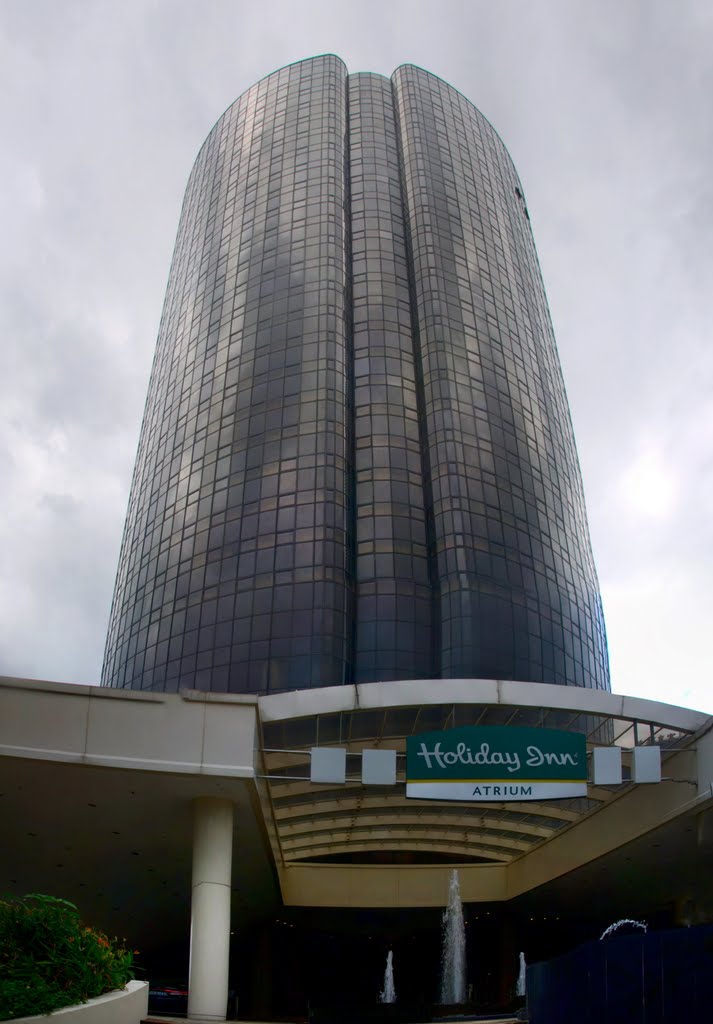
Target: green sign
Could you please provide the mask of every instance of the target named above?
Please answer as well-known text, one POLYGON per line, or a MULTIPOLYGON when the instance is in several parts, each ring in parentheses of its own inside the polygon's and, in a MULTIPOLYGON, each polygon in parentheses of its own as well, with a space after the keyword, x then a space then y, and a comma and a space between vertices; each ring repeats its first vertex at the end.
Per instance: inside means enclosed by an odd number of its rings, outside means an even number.
POLYGON ((543 800, 586 795, 587 768, 586 739, 583 734, 558 730, 501 726, 474 726, 417 735, 407 738, 406 796, 424 799, 483 801, 543 800))

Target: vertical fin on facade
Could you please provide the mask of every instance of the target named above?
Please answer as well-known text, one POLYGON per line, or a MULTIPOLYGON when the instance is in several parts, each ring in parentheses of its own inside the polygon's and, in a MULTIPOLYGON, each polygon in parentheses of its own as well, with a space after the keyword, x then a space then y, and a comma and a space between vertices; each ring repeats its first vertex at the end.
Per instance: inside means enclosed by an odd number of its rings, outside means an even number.
POLYGON ((356 509, 356 572, 357 578, 355 682, 422 677, 431 675, 431 594, 428 563, 418 404, 397 133, 390 80, 376 74, 354 74, 349 77, 353 318, 354 330, 356 509))
POLYGON ((345 201, 346 69, 337 57, 325 56, 286 67, 251 87, 218 121, 201 151, 189 183, 166 300, 121 554, 103 678, 106 684, 164 690, 185 686, 221 690, 259 691, 328 684, 344 680, 350 652, 344 647, 349 581, 345 559, 348 491, 345 201))
MULTIPOLYGON (((525 679, 609 688, 606 658, 591 660, 591 594, 599 594, 587 535, 576 454, 545 298, 528 223, 523 214, 511 160, 490 124, 465 98, 434 75, 406 65, 393 74, 400 120, 424 388, 425 424, 432 475, 433 513, 440 606, 442 675, 525 679), (518 234, 509 229, 515 216, 523 223, 518 234)), ((605 651, 605 639, 600 634, 593 644, 605 651)))

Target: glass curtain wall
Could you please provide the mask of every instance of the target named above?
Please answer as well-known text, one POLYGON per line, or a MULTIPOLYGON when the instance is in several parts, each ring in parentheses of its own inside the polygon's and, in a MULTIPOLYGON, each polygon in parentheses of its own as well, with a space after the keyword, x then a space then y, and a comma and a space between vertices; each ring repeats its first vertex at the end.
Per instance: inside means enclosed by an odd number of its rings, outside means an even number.
POLYGON ((102 683, 164 692, 186 687, 220 691, 259 692, 405 678, 504 678, 609 688, 606 640, 569 411, 523 193, 511 161, 495 131, 470 102, 436 76, 408 65, 392 75, 349 74, 337 56, 326 55, 283 68, 250 88, 219 118, 199 154, 186 190, 138 451, 110 621, 102 683))

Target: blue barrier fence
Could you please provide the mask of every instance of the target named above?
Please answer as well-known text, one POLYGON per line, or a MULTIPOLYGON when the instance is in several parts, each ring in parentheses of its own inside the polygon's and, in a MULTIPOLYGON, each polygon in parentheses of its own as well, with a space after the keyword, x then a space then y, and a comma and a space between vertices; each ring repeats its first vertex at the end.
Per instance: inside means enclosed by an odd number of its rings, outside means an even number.
POLYGON ((680 1024, 684 1021, 713 1020, 713 925, 694 928, 616 935, 602 941, 592 942, 553 960, 528 966, 527 974, 527 1000, 530 1024, 680 1024))

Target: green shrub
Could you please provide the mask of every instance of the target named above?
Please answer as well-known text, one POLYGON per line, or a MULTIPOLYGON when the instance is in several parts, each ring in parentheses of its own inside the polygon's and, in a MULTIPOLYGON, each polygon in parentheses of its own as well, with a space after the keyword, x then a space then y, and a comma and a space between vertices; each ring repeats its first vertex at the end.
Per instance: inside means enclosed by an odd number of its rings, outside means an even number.
POLYGON ((8 897, 0 900, 0 1020, 36 1014, 45 1014, 60 1008, 81 1003, 109 991, 123 988, 132 977, 133 954, 118 942, 83 924, 75 905, 67 901, 38 894, 32 894, 21 898, 8 897))

